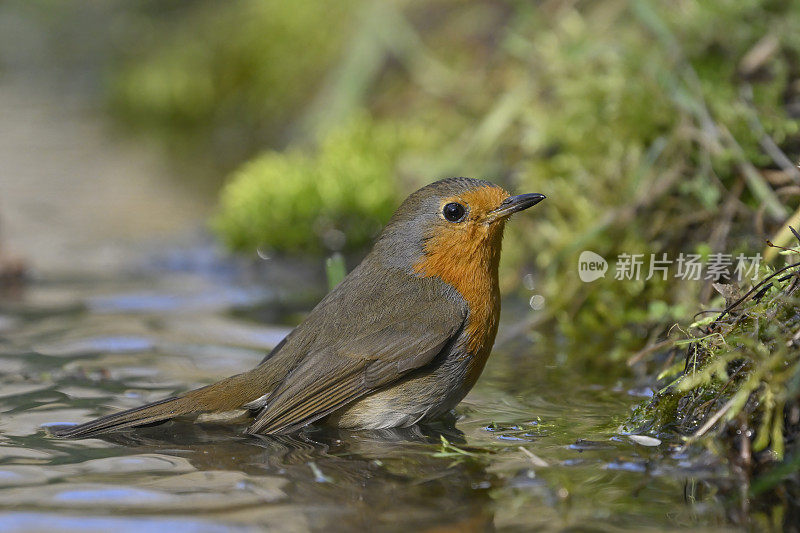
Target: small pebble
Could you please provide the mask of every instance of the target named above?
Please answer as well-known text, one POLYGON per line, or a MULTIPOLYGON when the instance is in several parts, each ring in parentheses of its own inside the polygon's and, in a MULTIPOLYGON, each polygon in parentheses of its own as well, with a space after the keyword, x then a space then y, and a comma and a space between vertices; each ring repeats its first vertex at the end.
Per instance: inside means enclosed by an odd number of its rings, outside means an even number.
POLYGON ((663 443, 660 439, 653 437, 642 435, 628 435, 628 438, 632 441, 640 445, 652 447, 658 446, 663 443))

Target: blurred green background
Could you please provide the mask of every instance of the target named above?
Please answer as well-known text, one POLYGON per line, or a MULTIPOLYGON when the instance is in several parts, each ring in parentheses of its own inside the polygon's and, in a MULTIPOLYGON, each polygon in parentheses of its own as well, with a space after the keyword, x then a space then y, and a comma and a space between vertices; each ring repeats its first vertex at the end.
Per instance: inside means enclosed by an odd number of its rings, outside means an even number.
MULTIPOLYGON (((590 249, 612 261, 621 253, 758 253, 800 204, 800 121, 800 3, 786 0, 659 1, 355 1, 331 3, 260 1, 106 2, 99 6, 41 0, 5 3, 3 20, 7 28, 5 48, 28 33, 18 22, 40 29, 42 55, 58 65, 59 86, 83 93, 115 122, 114 135, 143 139, 166 154, 177 196, 203 195, 209 229, 232 252, 255 257, 255 252, 320 259, 344 251, 352 268, 400 201, 418 186, 445 176, 464 175, 490 179, 515 192, 545 192, 549 201, 509 225, 502 266, 502 290, 546 298, 542 309, 515 310, 522 331, 547 323, 554 327, 556 342, 590 346, 584 364, 619 367, 619 361, 660 336, 671 323, 691 315, 712 297, 710 282, 669 279, 619 283, 611 275, 590 284, 578 280, 579 252, 590 249)), ((13 73, 22 59, 7 53, 2 68, 13 73)))
POLYGON ((554 321, 569 343, 588 343, 615 360, 663 331, 664 324, 693 312, 711 293, 685 281, 615 283, 610 276, 589 286, 577 280, 577 255, 586 248, 610 259, 621 253, 754 252, 798 205, 798 172, 791 164, 800 155, 800 5, 790 1, 560 1, 540 2, 346 2, 323 8, 274 2, 196 3, 165 23, 162 12, 141 14, 155 26, 150 45, 131 53, 109 71, 108 100, 111 112, 147 135, 157 134, 185 158, 208 160, 223 184, 211 227, 231 249, 246 253, 260 247, 290 254, 364 250, 402 198, 419 185, 444 176, 467 175, 492 179, 516 192, 544 192, 550 199, 540 210, 511 223, 504 253, 503 288, 525 292, 521 279, 532 272, 535 292, 546 297, 546 306, 529 317, 533 322, 554 321))

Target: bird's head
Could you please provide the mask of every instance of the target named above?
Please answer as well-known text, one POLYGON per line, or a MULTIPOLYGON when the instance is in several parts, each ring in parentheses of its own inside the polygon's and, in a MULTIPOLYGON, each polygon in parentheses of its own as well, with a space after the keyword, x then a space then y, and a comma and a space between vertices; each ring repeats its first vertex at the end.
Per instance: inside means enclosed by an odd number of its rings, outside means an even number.
POLYGON ((485 272, 496 272, 505 222, 512 214, 535 205, 546 197, 540 193, 511 196, 503 188, 486 181, 468 178, 449 178, 432 183, 411 194, 396 211, 376 244, 376 251, 395 265, 421 276, 437 276, 451 283, 453 277, 466 278, 485 272))

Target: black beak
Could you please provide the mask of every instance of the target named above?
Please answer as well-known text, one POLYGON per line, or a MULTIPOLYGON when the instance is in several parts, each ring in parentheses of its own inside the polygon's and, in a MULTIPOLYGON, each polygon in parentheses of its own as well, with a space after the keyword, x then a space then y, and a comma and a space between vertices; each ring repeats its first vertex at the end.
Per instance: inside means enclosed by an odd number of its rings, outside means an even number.
POLYGON ((507 198, 495 209, 488 214, 494 219, 505 218, 516 212, 524 210, 535 205, 545 199, 545 195, 537 193, 532 193, 513 196, 507 198))

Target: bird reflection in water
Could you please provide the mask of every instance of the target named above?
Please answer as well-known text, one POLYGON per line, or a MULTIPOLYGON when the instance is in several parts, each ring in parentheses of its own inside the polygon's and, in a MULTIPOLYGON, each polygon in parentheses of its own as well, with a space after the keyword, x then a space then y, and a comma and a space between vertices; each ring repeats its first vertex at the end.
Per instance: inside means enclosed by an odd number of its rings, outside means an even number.
POLYGON ((465 456, 460 462, 436 455, 443 437, 449 442, 463 448, 465 444, 464 434, 456 428, 453 417, 432 424, 371 431, 349 431, 326 427, 311 427, 292 435, 243 435, 242 428, 229 425, 197 424, 179 421, 102 435, 96 438, 128 447, 133 454, 153 453, 184 458, 199 471, 237 471, 253 477, 280 477, 286 484, 281 488, 287 497, 276 505, 290 505, 312 529, 339 530, 408 529, 435 531, 493 531, 490 491, 497 483, 493 475, 485 471, 485 465, 479 457, 465 456))

